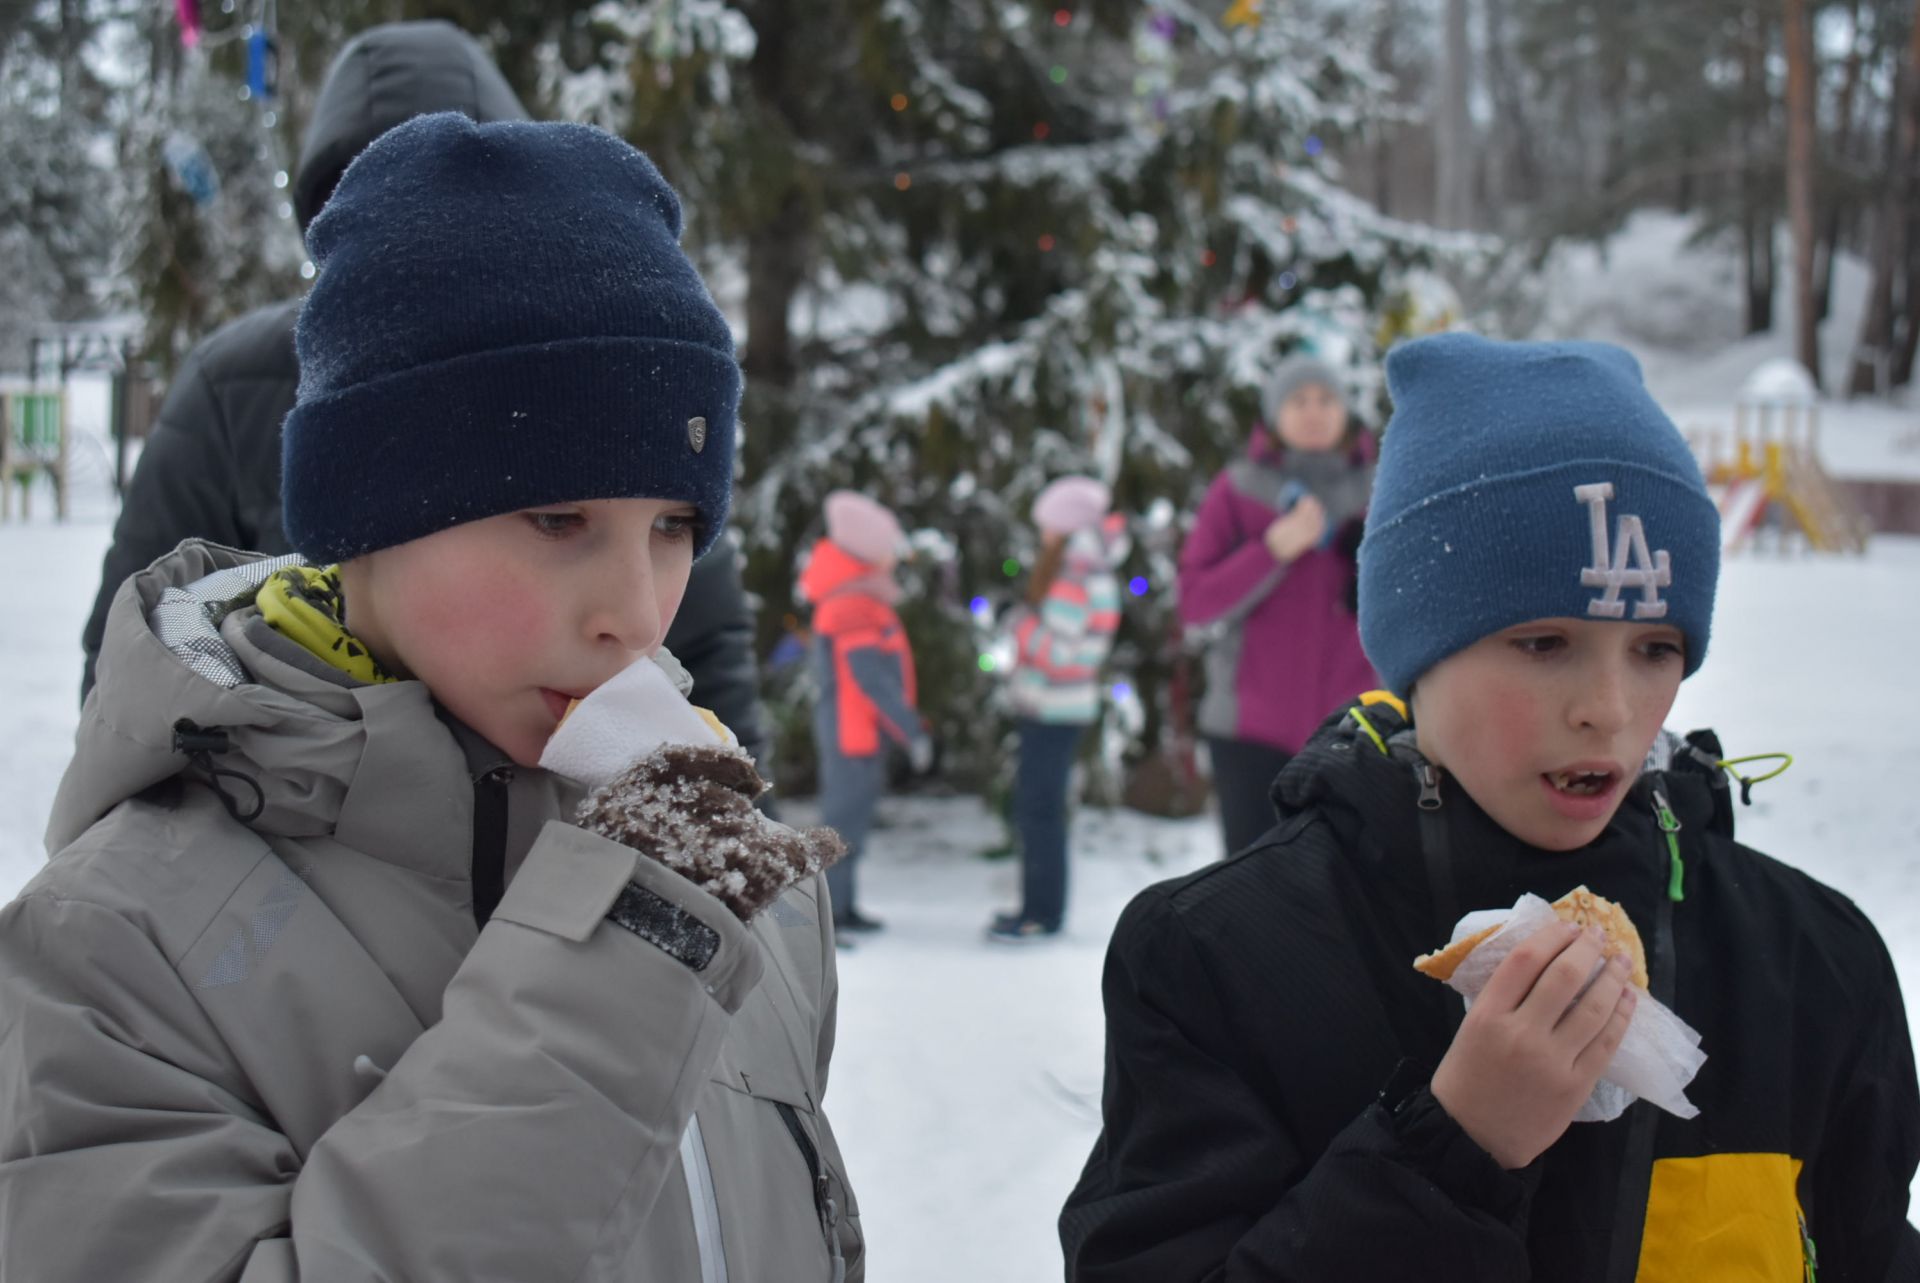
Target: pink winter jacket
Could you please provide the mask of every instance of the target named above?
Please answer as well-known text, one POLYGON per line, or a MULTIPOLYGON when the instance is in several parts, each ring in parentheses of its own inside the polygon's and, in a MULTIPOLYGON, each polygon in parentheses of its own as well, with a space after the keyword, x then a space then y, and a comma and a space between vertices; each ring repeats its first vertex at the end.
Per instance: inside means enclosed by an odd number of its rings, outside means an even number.
POLYGON ((1209 635, 1206 693, 1197 718, 1203 735, 1253 741, 1296 752, 1328 712, 1379 683, 1361 648, 1349 601, 1355 563, 1340 544, 1353 545, 1371 487, 1373 439, 1363 431, 1347 452, 1320 454, 1282 451, 1264 428, 1256 428, 1246 455, 1214 478, 1179 557, 1179 612, 1186 627, 1209 635), (1277 562, 1268 550, 1263 535, 1301 488, 1316 495, 1327 508, 1334 545, 1311 549, 1288 566, 1277 562))

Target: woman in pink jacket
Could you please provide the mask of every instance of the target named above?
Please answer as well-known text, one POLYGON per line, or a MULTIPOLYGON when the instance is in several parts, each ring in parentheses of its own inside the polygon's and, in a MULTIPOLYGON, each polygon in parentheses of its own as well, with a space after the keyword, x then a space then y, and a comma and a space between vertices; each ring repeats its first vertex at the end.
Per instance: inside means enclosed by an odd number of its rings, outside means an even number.
POLYGON ((1255 840, 1275 819, 1268 794, 1274 779, 1327 713, 1378 683, 1361 650, 1353 607, 1355 561, 1373 470, 1373 439, 1351 419, 1337 376, 1324 362, 1298 354, 1278 365, 1262 394, 1265 423, 1256 427, 1246 453, 1213 480, 1179 558, 1179 609, 1184 625, 1209 637, 1206 689, 1197 720, 1208 745, 1227 851, 1237 851, 1255 840))

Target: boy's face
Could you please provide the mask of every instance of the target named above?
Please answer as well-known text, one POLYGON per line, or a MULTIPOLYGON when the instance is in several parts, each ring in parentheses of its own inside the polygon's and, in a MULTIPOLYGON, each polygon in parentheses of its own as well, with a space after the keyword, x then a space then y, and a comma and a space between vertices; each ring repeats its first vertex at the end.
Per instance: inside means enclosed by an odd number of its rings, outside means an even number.
POLYGON ((1491 635, 1441 661, 1419 678, 1412 696, 1418 747, 1429 760, 1446 770, 1491 817, 1513 836, 1543 850, 1567 852, 1591 842, 1606 827, 1635 778, 1677 695, 1684 668, 1683 635, 1672 626, 1567 618, 1535 620, 1491 635))
POLYGON ((694 508, 677 500, 615 499, 565 503, 477 520, 348 562, 342 567, 349 626, 392 670, 420 679, 451 713, 522 765, 535 765, 570 700, 584 696, 637 659, 657 651, 682 599, 690 574, 696 532, 694 508))
POLYGON ((1276 429, 1283 444, 1291 449, 1303 451, 1325 451, 1335 449, 1344 437, 1347 426, 1347 413, 1344 403, 1334 390, 1318 383, 1309 383, 1297 389, 1281 404, 1276 429))

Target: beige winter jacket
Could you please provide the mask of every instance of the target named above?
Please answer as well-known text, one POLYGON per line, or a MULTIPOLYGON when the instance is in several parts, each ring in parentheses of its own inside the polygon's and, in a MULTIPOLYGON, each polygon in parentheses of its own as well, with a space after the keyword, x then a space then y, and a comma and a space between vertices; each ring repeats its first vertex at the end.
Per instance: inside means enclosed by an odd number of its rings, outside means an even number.
POLYGON ((676 873, 563 821, 573 799, 555 776, 520 769, 506 788, 506 893, 484 929, 476 929, 472 872, 476 779, 507 767, 494 751, 439 718, 421 684, 356 685, 265 626, 248 602, 265 566, 255 556, 191 542, 124 585, 113 607, 98 677, 48 832, 52 861, 0 915, 0 1282, 478 1280, 793 1281, 863 1276, 857 1213, 821 1102, 833 1038, 837 978, 821 880, 795 889, 747 927, 676 873), (630 879, 712 930, 719 945, 699 969, 603 917, 630 879), (179 720, 226 732, 229 750, 191 764, 173 745, 179 720), (237 821, 207 784, 209 764, 241 812, 261 789, 265 808, 249 825, 237 821), (167 646, 181 620, 205 633, 188 662, 167 646))

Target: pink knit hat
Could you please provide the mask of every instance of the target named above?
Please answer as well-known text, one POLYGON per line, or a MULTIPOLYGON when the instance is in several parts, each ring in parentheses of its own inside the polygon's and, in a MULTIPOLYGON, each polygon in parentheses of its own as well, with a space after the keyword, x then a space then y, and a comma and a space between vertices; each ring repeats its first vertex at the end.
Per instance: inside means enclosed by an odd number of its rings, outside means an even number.
POLYGON ((825 507, 827 537, 847 553, 864 562, 877 563, 899 557, 906 541, 901 525, 890 509, 862 494, 847 490, 837 490, 826 496, 825 507))
POLYGON ((1107 486, 1089 476, 1075 475, 1056 479, 1041 492, 1032 509, 1032 519, 1042 531, 1069 536, 1094 526, 1107 514, 1111 506, 1111 495, 1107 486))

